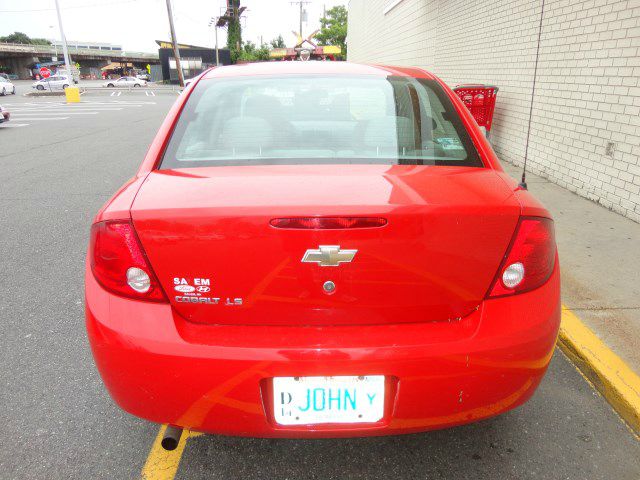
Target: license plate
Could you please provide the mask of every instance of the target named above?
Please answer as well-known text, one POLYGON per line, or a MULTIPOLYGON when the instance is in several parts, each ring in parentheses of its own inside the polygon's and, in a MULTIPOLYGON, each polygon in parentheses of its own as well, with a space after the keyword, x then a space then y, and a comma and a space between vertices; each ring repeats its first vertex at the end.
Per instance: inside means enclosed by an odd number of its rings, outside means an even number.
POLYGON ((303 377, 277 377, 273 379, 274 405, 274 416, 277 423, 283 425, 302 425, 332 423, 367 423, 376 422, 382 419, 384 406, 384 376, 380 375, 367 376, 303 377))

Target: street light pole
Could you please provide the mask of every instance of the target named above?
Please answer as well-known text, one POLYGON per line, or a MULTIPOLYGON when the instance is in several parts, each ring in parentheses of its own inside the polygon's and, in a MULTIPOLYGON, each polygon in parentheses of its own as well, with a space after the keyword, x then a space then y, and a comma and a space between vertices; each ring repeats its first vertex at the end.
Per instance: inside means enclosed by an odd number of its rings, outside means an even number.
POLYGON ((172 44, 178 77, 180 87, 184 87, 184 80, 183 73, 181 67, 180 60, 180 56, 175 33, 171 3, 171 0, 166 0, 166 2, 169 20, 172 44))
POLYGON ((66 39, 64 32, 62 20, 61 13, 58 0, 55 0, 55 4, 56 8, 59 25, 60 32, 62 43, 65 62, 65 66, 67 73, 73 81, 73 74, 71 68, 71 64, 68 51, 66 39))

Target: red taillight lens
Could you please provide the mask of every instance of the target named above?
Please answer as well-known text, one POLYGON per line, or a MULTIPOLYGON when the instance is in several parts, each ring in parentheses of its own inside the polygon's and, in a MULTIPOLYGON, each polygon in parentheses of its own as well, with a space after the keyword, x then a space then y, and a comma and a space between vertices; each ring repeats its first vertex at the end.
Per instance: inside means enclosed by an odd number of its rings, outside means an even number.
POLYGON ((132 224, 128 221, 108 221, 96 223, 92 226, 89 250, 90 265, 95 278, 106 290, 121 296, 143 300, 158 302, 167 302, 166 298, 140 244, 132 224))
POLYGON ((541 286, 549 279, 554 267, 556 255, 556 246, 552 219, 538 217, 524 217, 520 220, 513 239, 487 297, 495 297, 519 293, 532 290, 541 286))
POLYGON ((271 226, 276 228, 297 229, 340 229, 363 228, 370 228, 381 227, 387 224, 387 219, 379 217, 294 217, 292 218, 277 218, 270 221, 271 226))

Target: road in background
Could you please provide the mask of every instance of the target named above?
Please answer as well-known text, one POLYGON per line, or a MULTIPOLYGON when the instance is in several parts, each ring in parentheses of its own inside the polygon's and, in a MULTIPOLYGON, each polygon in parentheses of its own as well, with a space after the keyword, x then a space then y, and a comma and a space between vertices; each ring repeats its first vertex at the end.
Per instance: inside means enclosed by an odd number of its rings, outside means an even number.
MULTIPOLYGON (((83 314, 83 272, 89 227, 94 214, 123 182, 133 175, 175 95, 166 93, 150 100, 136 91, 116 97, 99 97, 114 109, 21 128, 0 128, 0 244, 1 258, 0 350, 3 354, 0 366, 0 477, 11 479, 137 479, 159 427, 127 415, 111 402, 95 369, 86 338, 83 314), (120 100, 141 106, 118 109, 120 100)), ((495 419, 453 429, 408 436, 337 440, 271 440, 202 436, 189 440, 176 479, 244 478, 329 478, 554 479, 637 479, 640 475, 640 444, 601 397, 586 382, 562 354, 556 353, 548 375, 532 400, 523 407, 495 419)), ((55 98, 29 99, 18 95, 5 100, 18 110, 33 101, 45 109, 55 98)), ((99 96, 89 96, 82 100, 94 103, 99 96)))

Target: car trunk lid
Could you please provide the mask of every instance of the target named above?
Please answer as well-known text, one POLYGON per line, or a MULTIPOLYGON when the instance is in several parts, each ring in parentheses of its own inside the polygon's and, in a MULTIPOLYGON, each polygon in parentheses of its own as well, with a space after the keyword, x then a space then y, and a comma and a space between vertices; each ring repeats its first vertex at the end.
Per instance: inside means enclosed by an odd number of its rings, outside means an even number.
POLYGON ((494 171, 485 168, 393 165, 289 165, 285 166, 229 166, 153 171, 143 184, 132 207, 132 220, 150 261, 175 311, 189 321, 211 324, 324 325, 449 321, 464 317, 480 305, 501 262, 517 224, 520 208, 512 192, 494 171), (387 219, 386 225, 369 228, 276 228, 269 223, 274 219, 299 217, 370 217, 387 219), (302 261, 305 256, 322 260, 322 246, 354 253, 352 260, 331 267, 302 261), (336 286, 332 292, 322 286, 329 281, 336 286))

